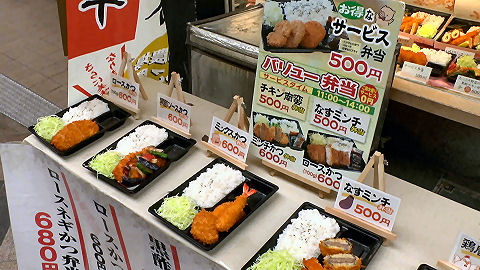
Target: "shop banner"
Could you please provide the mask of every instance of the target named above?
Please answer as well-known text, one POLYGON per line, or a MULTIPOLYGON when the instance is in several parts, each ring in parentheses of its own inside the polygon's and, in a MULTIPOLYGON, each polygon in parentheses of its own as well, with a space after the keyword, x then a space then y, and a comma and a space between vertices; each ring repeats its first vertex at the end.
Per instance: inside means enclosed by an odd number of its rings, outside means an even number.
POLYGON ((74 0, 66 2, 68 51, 68 104, 71 105, 93 94, 109 94, 111 74, 117 74, 121 65, 123 52, 127 51, 133 58, 133 67, 138 74, 159 80, 164 82, 169 75, 168 64, 169 52, 167 35, 163 11, 161 7, 161 1, 145 1, 133 0, 103 1, 74 0))
POLYGON ((462 270, 476 270, 480 269, 480 240, 474 238, 464 233, 459 233, 458 237, 450 258, 450 262, 462 270))
POLYGON ((0 145, 2 165, 4 172, 11 223, 19 269, 85 269, 161 270, 200 269, 226 269, 197 253, 147 222, 135 213, 61 167, 42 152, 28 145, 12 144, 0 145))
POLYGON ((389 231, 392 231, 396 216, 397 215, 401 200, 399 198, 369 186, 353 180, 343 179, 340 186, 334 206, 336 208, 372 224, 380 227, 389 231))
POLYGON ((356 179, 365 166, 370 152, 388 81, 394 59, 398 35, 405 8, 404 3, 392 0, 358 1, 332 0, 267 0, 264 9, 264 19, 261 31, 262 44, 259 53, 252 109, 252 146, 253 154, 315 182, 337 191, 343 178, 356 179), (325 179, 330 179, 329 183, 338 183, 327 185, 325 179))

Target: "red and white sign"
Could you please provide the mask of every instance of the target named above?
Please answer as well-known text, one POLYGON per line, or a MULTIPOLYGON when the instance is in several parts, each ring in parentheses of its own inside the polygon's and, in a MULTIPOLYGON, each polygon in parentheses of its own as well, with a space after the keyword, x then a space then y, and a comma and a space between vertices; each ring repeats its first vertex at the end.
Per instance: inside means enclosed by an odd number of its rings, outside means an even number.
POLYGON ((43 270, 72 269, 94 270, 99 269, 121 269, 128 270, 147 269, 152 270, 177 269, 216 269, 221 270, 225 268, 201 255, 173 238, 129 209, 112 199, 97 188, 80 179, 60 166, 43 153, 29 145, 13 144, 2 144, 0 148, 8 198, 9 210, 19 269, 39 269, 43 270), (17 166, 22 163, 26 166, 17 166))
POLYGON ((139 84, 134 81, 129 80, 123 77, 118 75, 112 74, 111 77, 111 86, 109 91, 107 94, 111 99, 117 103, 124 104, 128 106, 133 108, 138 109, 138 101, 140 94, 140 88, 139 84))
POLYGON ((121 64, 123 52, 127 51, 134 59, 132 63, 135 71, 140 75, 146 76, 163 81, 168 74, 168 43, 161 1, 120 0, 114 1, 99 1, 73 0, 66 3, 67 20, 68 60, 68 104, 73 104, 93 94, 107 94, 110 90, 110 74, 117 74, 121 64))
POLYGON ((330 131, 363 143, 366 141, 367 134, 370 121, 370 115, 359 112, 341 105, 318 98, 314 98, 314 102, 312 107, 310 123, 314 125, 326 130, 330 131))
POLYGON ((238 128, 214 116, 212 122, 209 139, 209 142, 223 152, 245 163, 247 157, 249 146, 250 146, 251 138, 250 134, 245 131, 238 128))
POLYGON ((395 220, 401 201, 399 198, 369 186, 356 181, 344 178, 341 182, 340 188, 338 190, 337 196, 334 207, 363 220, 387 230, 392 231, 395 220))
POLYGON ((191 111, 191 106, 190 106, 168 96, 158 93, 157 96, 157 117, 179 129, 189 134, 190 127, 191 111))

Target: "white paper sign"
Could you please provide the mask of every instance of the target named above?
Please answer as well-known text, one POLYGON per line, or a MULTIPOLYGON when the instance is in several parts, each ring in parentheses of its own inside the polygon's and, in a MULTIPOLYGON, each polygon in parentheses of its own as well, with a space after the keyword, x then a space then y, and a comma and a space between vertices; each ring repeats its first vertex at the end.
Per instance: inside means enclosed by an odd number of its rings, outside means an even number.
POLYGON ((458 75, 457 79, 454 86, 454 89, 466 94, 473 96, 480 97, 480 81, 478 80, 467 77, 460 75, 458 75))
POLYGON ((233 157, 245 163, 247 156, 251 140, 250 134, 245 131, 238 128, 214 116, 212 122, 209 139, 212 144, 220 150, 233 157))
POLYGON ((475 53, 459 49, 451 47, 446 47, 445 50, 445 52, 456 55, 459 57, 466 55, 474 57, 475 55, 475 53))
POLYGON ((68 269, 91 270, 104 269, 144 270, 181 269, 185 270, 210 269, 226 269, 193 250, 150 223, 87 182, 79 178, 56 163, 43 153, 29 145, 8 145, 2 144, 0 148, 7 192, 12 229, 19 269, 37 269, 41 270, 68 269))
POLYGON ((157 97, 157 117, 185 132, 189 133, 190 126, 191 112, 191 106, 190 106, 172 98, 162 94, 158 92, 157 97))
POLYGON ((138 101, 140 92, 139 84, 134 81, 131 81, 121 76, 116 75, 111 73, 111 86, 108 95, 112 100, 118 103, 126 105, 133 108, 138 109, 138 101))
POLYGON ((401 72, 403 75, 407 76, 412 79, 417 80, 423 83, 425 83, 429 80, 432 70, 432 68, 408 62, 404 62, 401 72))
POLYGON ((311 115, 311 124, 351 139, 364 143, 366 139, 370 119, 370 115, 348 108, 338 104, 321 99, 315 97, 311 115))
POLYGON ((463 270, 476 270, 480 269, 480 240, 471 237, 464 233, 459 233, 458 237, 450 258, 450 262, 456 266, 463 270))
POLYGON ((387 230, 392 231, 401 200, 399 198, 369 186, 356 181, 343 178, 337 196, 334 207, 363 220, 387 230))

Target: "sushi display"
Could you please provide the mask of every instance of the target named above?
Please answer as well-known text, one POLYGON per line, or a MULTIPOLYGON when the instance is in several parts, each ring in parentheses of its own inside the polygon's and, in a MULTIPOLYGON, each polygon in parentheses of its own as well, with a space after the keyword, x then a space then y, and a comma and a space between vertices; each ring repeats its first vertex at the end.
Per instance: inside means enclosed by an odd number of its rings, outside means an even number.
POLYGON ((360 270, 362 265, 361 259, 352 254, 352 243, 348 240, 344 238, 334 238, 340 231, 340 227, 334 218, 327 217, 323 215, 316 209, 303 209, 298 213, 298 217, 291 220, 289 225, 282 231, 277 240, 276 246, 258 257, 254 264, 248 268, 248 270, 267 269, 305 269, 309 270, 320 269, 341 269, 360 270), (317 260, 320 255, 323 257, 323 265, 317 260), (273 267, 272 263, 279 265, 286 266, 283 268, 273 267))
MULTIPOLYGON (((323 47, 332 50, 338 49, 338 43, 340 38, 331 34, 331 26, 335 13, 335 6, 332 0, 299 0, 297 1, 286 1, 282 3, 274 1, 267 1, 264 8, 264 23, 262 29, 262 34, 264 38, 264 43, 267 50, 279 48, 292 49, 297 49, 297 48, 310 50, 323 47)), ((341 38, 349 38, 344 35, 341 38)))
POLYGON ((340 270, 359 270, 365 268, 383 243, 383 238, 368 231, 329 214, 310 203, 304 203, 295 212, 242 268, 244 270, 276 269, 285 270, 315 270, 319 269, 340 270))
POLYGON ((210 250, 225 238, 229 233, 278 190, 278 187, 246 171, 241 170, 222 158, 217 158, 198 173, 149 208, 149 212, 157 217, 168 226, 182 236, 197 246, 205 250, 210 250))
POLYGON ((256 137, 262 140, 270 142, 275 143, 281 146, 285 146, 289 145, 294 148, 300 148, 305 140, 299 129, 298 122, 292 120, 276 117, 271 116, 259 113, 255 113, 254 118, 254 128, 253 132, 256 137))
POLYGON ((363 157, 362 159, 363 152, 356 147, 353 141, 334 136, 330 136, 310 130, 308 138, 308 143, 306 147, 306 157, 315 163, 329 166, 333 168, 348 168, 356 170, 361 170, 363 166, 363 157))
POLYGON ((413 13, 409 15, 404 16, 400 29, 401 32, 407 33, 412 35, 416 35, 424 38, 433 39, 437 33, 440 27, 446 19, 444 17, 420 11, 413 13))
POLYGON ((161 126, 151 121, 147 120, 101 151, 83 163, 83 167, 95 173, 98 179, 102 180, 112 185, 125 193, 135 193, 139 191, 152 181, 170 166, 170 164, 181 158, 197 142, 192 139, 187 139, 173 132, 167 130, 161 126))

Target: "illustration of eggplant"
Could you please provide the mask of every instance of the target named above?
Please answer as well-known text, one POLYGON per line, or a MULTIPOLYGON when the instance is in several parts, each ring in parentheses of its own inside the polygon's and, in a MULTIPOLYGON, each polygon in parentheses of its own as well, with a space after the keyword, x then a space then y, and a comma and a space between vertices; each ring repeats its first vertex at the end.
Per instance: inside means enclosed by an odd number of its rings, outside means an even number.
POLYGON ((344 199, 339 202, 339 206, 343 209, 347 210, 348 209, 352 206, 354 201, 354 197, 351 195, 348 196, 348 197, 344 199))

